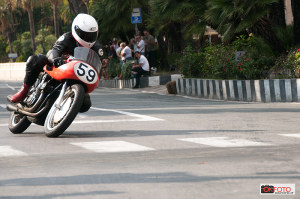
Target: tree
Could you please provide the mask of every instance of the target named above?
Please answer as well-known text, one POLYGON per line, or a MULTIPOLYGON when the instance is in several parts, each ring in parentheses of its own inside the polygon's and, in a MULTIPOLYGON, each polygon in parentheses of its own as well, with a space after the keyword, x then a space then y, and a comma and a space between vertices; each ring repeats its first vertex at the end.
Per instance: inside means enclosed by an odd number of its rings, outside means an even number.
POLYGON ((16 6, 15 1, 11 0, 0 0, 0 17, 1 15, 0 22, 0 31, 4 33, 7 38, 9 45, 10 53, 14 52, 13 51, 12 44, 13 38, 15 35, 15 23, 14 14, 13 12, 16 6))
POLYGON ((300 1, 298 0, 293 0, 291 1, 292 5, 292 8, 294 20, 294 24, 293 28, 294 34, 294 40, 295 44, 300 44, 300 1))
POLYGON ((169 69, 167 58, 168 51, 171 52, 182 52, 187 39, 191 39, 193 34, 204 34, 205 28, 205 23, 203 23, 202 16, 206 8, 206 0, 198 1, 200 0, 182 0, 184 1, 176 0, 149 0, 149 4, 150 8, 149 17, 147 21, 147 28, 154 30, 158 40, 158 44, 160 48, 162 56, 162 60, 161 61, 162 65, 161 67, 165 69, 169 69))
POLYGON ((12 43, 10 35, 10 28, 9 23, 8 21, 6 12, 7 10, 2 7, 4 2, 5 1, 1 1, 0 4, 1 2, 0 11, 0 31, 4 33, 7 38, 9 43, 10 53, 12 53, 12 43))
POLYGON ((268 19, 267 14, 269 13, 269 9, 272 4, 277 2, 277 0, 254 0, 250 1, 238 0, 208 0, 208 9, 205 14, 205 19, 216 27, 218 32, 224 35, 225 41, 231 41, 237 34, 250 33, 250 32, 262 37, 267 41, 272 48, 274 52, 279 52, 277 53, 285 52, 285 48, 282 43, 277 37, 274 31, 271 21, 268 19))
POLYGON ((76 15, 80 13, 88 13, 87 11, 87 7, 83 0, 68 0, 69 4, 69 6, 70 10, 73 15, 76 15))
POLYGON ((105 41, 112 39, 114 37, 120 37, 124 41, 128 40, 131 38, 127 38, 134 36, 134 26, 130 20, 132 8, 136 7, 140 7, 142 11, 143 25, 145 17, 147 13, 146 9, 148 8, 148 1, 141 1, 135 0, 121 1, 103 0, 101 1, 95 1, 91 4, 90 9, 90 13, 95 17, 98 22, 99 28, 99 36, 100 40, 105 41))
POLYGON ((173 48, 175 52, 181 52, 184 47, 184 39, 191 38, 194 33, 204 33, 205 29, 205 24, 201 22, 202 16, 206 8, 206 0, 199 1, 195 0, 185 0, 181 1, 177 0, 149 0, 150 9, 151 13, 148 22, 148 27, 153 28, 157 32, 164 32, 165 36, 171 41, 173 48))
POLYGON ((270 8, 270 12, 269 17, 273 24, 276 26, 282 27, 286 27, 285 13, 285 9, 284 0, 278 0, 278 2, 276 3, 271 4, 270 8))
POLYGON ((58 10, 58 6, 61 1, 62 0, 49 0, 52 6, 53 12, 54 27, 55 33, 55 35, 58 39, 59 35, 59 23, 58 10))
POLYGON ((30 29, 31 37, 31 41, 33 54, 34 54, 36 49, 35 38, 36 34, 35 31, 35 27, 33 15, 33 11, 34 5, 37 5, 37 1, 35 0, 18 0, 19 4, 20 2, 21 7, 27 11, 29 20, 30 29))

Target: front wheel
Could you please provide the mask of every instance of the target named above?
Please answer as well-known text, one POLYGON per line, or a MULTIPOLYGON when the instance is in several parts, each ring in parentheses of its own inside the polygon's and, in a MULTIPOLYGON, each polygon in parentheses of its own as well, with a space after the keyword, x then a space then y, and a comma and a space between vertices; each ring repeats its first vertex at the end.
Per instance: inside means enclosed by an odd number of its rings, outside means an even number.
POLYGON ((48 137, 57 137, 63 133, 70 125, 73 121, 77 115, 80 109, 83 102, 85 91, 82 85, 78 84, 74 84, 66 89, 65 93, 59 106, 56 105, 56 102, 53 104, 49 112, 45 121, 44 127, 45 135, 48 137))
POLYGON ((18 114, 20 113, 13 112, 11 115, 9 122, 9 130, 14 134, 20 134, 24 132, 31 124, 31 123, 27 118, 26 116, 22 115, 18 114))

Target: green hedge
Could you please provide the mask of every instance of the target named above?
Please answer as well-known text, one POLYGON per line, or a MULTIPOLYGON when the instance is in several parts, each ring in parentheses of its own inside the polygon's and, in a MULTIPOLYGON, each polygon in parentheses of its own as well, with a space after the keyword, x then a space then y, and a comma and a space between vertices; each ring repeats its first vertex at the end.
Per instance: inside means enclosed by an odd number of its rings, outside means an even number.
POLYGON ((188 78, 194 78, 192 77, 201 78, 228 79, 259 79, 268 77, 271 69, 275 63, 275 57, 270 47, 261 39, 251 35, 247 36, 239 36, 232 44, 224 45, 223 44, 208 46, 195 52, 190 45, 184 51, 182 56, 178 60, 180 70, 183 75, 188 78), (235 58, 236 51, 242 51, 246 53, 237 60, 235 58))

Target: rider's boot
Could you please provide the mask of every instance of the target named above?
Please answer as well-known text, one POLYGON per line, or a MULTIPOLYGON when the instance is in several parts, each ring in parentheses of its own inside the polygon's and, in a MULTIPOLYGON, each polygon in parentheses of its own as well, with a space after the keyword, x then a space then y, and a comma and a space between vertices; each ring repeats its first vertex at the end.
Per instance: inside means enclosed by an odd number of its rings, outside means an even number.
POLYGON ((10 98, 10 101, 14 102, 12 103, 17 103, 25 99, 26 96, 29 90, 30 86, 24 83, 23 82, 23 87, 15 94, 10 98))
POLYGON ((45 66, 49 62, 47 57, 44 55, 40 54, 38 55, 34 55, 29 57, 26 63, 26 72, 24 80, 23 86, 16 94, 12 96, 8 96, 7 98, 10 102, 17 103, 25 99, 26 96, 29 90, 31 85, 33 85, 37 78, 39 74, 42 70, 43 66, 45 66))

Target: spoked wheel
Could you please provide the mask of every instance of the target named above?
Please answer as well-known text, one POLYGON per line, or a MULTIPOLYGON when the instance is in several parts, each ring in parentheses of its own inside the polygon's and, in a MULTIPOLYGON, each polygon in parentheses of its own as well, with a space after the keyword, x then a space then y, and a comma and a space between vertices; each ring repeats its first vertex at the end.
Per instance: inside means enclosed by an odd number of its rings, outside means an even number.
POLYGON ((20 134, 24 132, 31 124, 31 123, 27 118, 27 117, 18 113, 13 112, 11 115, 9 122, 9 130, 14 134, 20 134))
POLYGON ((73 121, 77 115, 80 109, 83 102, 85 91, 82 85, 78 84, 74 84, 67 89, 60 104, 56 105, 57 102, 54 103, 49 112, 46 119, 44 126, 44 130, 47 137, 57 137, 63 133, 70 125, 73 121))

